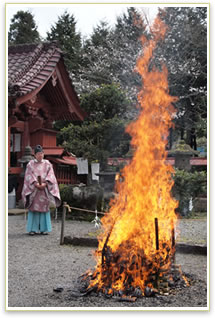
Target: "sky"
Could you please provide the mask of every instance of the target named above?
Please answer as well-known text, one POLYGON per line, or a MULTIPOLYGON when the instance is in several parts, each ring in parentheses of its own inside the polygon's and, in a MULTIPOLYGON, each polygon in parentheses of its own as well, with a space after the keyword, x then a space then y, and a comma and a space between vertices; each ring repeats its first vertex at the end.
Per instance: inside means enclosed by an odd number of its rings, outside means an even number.
MULTIPOLYGON (((67 10, 69 13, 74 15, 76 22, 77 31, 81 32, 83 37, 88 37, 92 32, 94 27, 98 25, 100 21, 104 21, 108 22, 110 26, 114 25, 116 21, 116 17, 121 15, 127 11, 125 7, 131 6, 131 4, 69 4, 56 5, 52 4, 37 5, 37 6, 29 4, 7 4, 6 7, 7 16, 6 19, 6 24, 7 28, 8 28, 15 13, 20 10, 29 11, 34 15, 34 19, 38 27, 38 31, 42 37, 46 36, 47 31, 50 31, 50 27, 55 24, 60 16, 67 10)), ((142 12, 143 10, 151 21, 156 16, 157 10, 157 6, 155 5, 149 7, 149 5, 132 5, 137 7, 142 12)))

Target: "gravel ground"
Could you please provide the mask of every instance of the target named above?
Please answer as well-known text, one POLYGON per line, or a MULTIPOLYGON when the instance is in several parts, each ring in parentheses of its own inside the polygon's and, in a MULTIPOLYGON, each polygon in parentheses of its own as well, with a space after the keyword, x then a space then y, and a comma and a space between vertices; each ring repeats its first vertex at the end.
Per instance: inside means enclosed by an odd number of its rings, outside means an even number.
MULTIPOLYGON (((48 236, 36 235, 32 237, 26 234, 25 226, 26 222, 23 215, 8 216, 8 310, 20 309, 24 310, 29 306, 33 310, 44 308, 45 309, 62 309, 72 310, 76 309, 91 310, 97 310, 102 307, 108 308, 144 310, 148 308, 160 308, 167 307, 176 308, 185 307, 189 309, 207 310, 207 257, 203 255, 186 254, 176 253, 176 262, 181 265, 183 273, 192 276, 193 280, 191 286, 179 290, 174 295, 138 298, 136 302, 124 302, 111 298, 106 298, 102 295, 91 294, 84 297, 75 297, 71 294, 77 289, 77 278, 87 270, 92 269, 95 264, 92 254, 94 248, 63 245, 59 245, 60 241, 61 221, 52 221, 53 230, 48 236), (59 288, 63 288, 63 292, 55 292, 54 289, 59 288)), ((180 231, 180 236, 176 237, 178 242, 185 242, 205 245, 207 237, 206 230, 206 220, 181 220, 179 227, 180 231)), ((95 228, 93 223, 73 221, 66 221, 65 235, 78 236, 85 236, 90 232, 95 232, 95 228)))
POLYGON ((183 243, 190 244, 207 245, 207 223, 206 219, 181 219, 179 222, 178 227, 179 233, 177 237, 177 241, 183 243))

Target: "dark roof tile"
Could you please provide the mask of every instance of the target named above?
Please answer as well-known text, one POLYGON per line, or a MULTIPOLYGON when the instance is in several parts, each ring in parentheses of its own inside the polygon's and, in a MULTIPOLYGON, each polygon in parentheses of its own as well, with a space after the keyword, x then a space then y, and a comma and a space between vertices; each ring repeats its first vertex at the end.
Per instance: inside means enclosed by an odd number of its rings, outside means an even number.
POLYGON ((8 51, 8 95, 14 99, 21 96, 26 96, 26 98, 34 91, 38 89, 44 89, 44 91, 52 102, 51 105, 55 106, 55 119, 79 120, 83 120, 86 115, 84 111, 80 107, 79 101, 66 68, 65 69, 67 74, 65 80, 70 82, 71 88, 67 87, 69 93, 65 99, 63 85, 53 89, 52 82, 48 80, 56 69, 58 62, 61 70, 63 64, 61 63, 62 53, 55 42, 51 43, 45 42, 38 44, 28 44, 12 46, 9 46, 8 51), (68 97, 72 105, 74 104, 74 109, 70 109, 68 105, 68 97), (62 103, 62 107, 58 106, 62 103))
MULTIPOLYGON (((57 63, 61 56, 61 52, 55 43, 47 43, 31 44, 9 46, 8 51, 8 83, 10 88, 9 93, 10 96, 10 91, 13 91, 12 87, 15 85, 19 85, 19 90, 16 92, 20 95, 24 95, 39 87, 42 83, 41 80, 45 81, 51 75, 55 68, 57 63)), ((14 91, 13 94, 14 97, 14 91)))

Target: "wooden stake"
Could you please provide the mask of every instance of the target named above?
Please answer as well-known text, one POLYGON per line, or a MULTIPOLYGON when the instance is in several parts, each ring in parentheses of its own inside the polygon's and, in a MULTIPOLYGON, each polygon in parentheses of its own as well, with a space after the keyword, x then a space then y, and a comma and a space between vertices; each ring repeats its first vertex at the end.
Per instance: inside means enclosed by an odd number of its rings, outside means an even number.
POLYGON ((176 247, 175 246, 175 232, 174 225, 172 225, 172 248, 176 247))
POLYGON ((64 229, 65 225, 66 211, 66 207, 67 203, 65 202, 63 202, 63 210, 62 215, 61 230, 60 245, 63 245, 64 243, 64 229))
POLYGON ((155 218, 155 229, 156 243, 156 250, 159 250, 159 235, 158 222, 158 218, 155 218))
POLYGON ((175 263, 175 230, 173 220, 172 223, 172 262, 175 263))

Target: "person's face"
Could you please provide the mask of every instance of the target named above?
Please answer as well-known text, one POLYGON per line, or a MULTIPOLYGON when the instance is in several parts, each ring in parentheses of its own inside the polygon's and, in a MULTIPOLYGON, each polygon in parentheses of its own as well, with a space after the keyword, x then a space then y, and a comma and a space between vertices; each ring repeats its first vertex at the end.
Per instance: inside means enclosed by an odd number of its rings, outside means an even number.
POLYGON ((35 155, 36 158, 39 162, 43 160, 42 159, 44 158, 44 153, 42 152, 37 152, 35 155))

